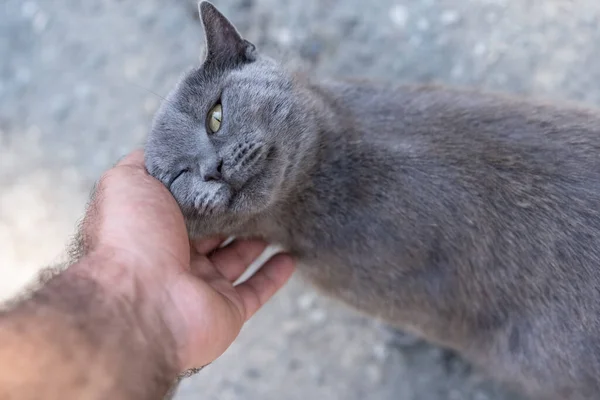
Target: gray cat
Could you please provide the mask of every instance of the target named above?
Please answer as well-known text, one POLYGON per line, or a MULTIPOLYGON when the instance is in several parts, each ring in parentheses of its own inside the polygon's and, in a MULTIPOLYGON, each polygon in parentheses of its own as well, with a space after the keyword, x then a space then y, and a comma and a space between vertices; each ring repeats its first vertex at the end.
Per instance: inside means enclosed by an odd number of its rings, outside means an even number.
POLYGON ((323 291, 364 312, 453 350, 536 399, 600 399, 600 113, 570 106, 557 107, 531 101, 450 88, 380 85, 368 82, 316 81, 288 73, 280 64, 258 53, 212 5, 204 1, 200 7, 206 34, 205 62, 187 74, 165 101, 156 116, 146 147, 146 169, 168 187, 184 211, 191 237, 213 234, 260 237, 289 249, 299 260, 301 273, 323 291))

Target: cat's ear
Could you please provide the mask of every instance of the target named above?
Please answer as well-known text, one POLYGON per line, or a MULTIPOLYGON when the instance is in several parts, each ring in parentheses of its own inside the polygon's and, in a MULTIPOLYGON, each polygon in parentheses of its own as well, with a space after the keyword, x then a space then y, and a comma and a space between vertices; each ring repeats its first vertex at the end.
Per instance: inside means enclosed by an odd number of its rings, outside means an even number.
POLYGON ((207 1, 201 1, 199 4, 200 17, 204 27, 206 42, 206 48, 205 63, 216 62, 250 62, 256 60, 256 49, 254 45, 247 40, 243 39, 231 22, 222 14, 218 11, 214 5, 207 1))

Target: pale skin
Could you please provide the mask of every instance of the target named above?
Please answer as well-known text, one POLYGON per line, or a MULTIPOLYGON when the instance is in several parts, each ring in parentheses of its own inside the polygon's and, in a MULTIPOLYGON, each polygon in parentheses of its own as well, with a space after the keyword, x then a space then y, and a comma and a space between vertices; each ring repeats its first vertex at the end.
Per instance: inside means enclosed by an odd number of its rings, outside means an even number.
POLYGON ((210 238, 190 243, 179 207, 166 188, 145 171, 142 151, 131 154, 103 175, 83 223, 84 255, 82 259, 49 282, 31 299, 0 315, 0 399, 39 399, 42 392, 45 399, 162 399, 179 373, 211 363, 229 347, 246 321, 289 279, 294 269, 294 260, 286 254, 276 255, 247 282, 234 287, 233 283, 265 248, 267 243, 256 240, 239 241, 218 250, 223 238, 210 238))

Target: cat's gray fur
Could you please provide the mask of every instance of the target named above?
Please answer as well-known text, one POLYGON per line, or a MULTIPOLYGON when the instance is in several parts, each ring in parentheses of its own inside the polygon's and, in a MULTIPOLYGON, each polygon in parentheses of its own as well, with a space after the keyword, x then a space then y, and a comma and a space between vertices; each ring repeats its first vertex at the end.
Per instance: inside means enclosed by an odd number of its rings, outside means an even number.
POLYGON ((212 5, 201 4, 201 15, 207 34, 207 55, 204 63, 187 74, 158 111, 146 148, 147 170, 170 188, 184 212, 192 237, 216 233, 240 236, 260 236, 291 251, 301 261, 301 273, 323 291, 363 311, 453 349, 501 379, 512 382, 536 399, 591 399, 600 398, 600 113, 572 106, 559 107, 509 97, 438 87, 395 87, 364 82, 316 82, 288 73, 277 63, 256 52, 212 5), (223 123, 220 131, 210 137, 205 129, 207 112, 220 97, 223 105, 223 123), (204 181, 202 172, 221 164, 222 181, 204 181))

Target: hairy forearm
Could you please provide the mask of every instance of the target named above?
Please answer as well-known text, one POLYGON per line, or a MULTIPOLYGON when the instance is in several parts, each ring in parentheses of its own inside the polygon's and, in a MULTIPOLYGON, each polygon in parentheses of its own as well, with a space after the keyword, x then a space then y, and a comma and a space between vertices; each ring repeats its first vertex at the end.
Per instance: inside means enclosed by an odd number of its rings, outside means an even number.
POLYGON ((118 291, 104 289, 107 282, 88 275, 85 271, 103 269, 112 261, 88 257, 50 281, 31 298, 0 315, 0 399, 128 399, 162 399, 175 379, 177 372, 172 338, 155 313, 144 308, 144 293, 133 289, 134 296, 121 296, 118 291))

